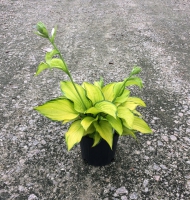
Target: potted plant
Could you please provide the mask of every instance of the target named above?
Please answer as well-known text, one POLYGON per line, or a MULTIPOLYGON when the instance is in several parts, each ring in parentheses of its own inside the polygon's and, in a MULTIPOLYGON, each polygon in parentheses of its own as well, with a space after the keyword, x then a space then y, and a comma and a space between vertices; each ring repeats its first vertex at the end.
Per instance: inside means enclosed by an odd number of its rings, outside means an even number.
POLYGON ((70 126, 68 130, 65 134, 65 140, 69 151, 75 144, 80 143, 83 159, 92 165, 96 165, 100 166, 108 164, 113 160, 118 138, 118 136, 123 136, 128 135, 136 139, 136 132, 147 133, 152 133, 151 129, 143 119, 141 114, 136 110, 137 106, 146 107, 144 101, 137 97, 130 97, 130 90, 126 88, 132 85, 136 85, 141 88, 143 87, 142 80, 136 76, 141 70, 141 67, 134 67, 127 78, 120 82, 114 82, 104 85, 104 82, 102 78, 94 83, 85 82, 81 85, 75 83, 69 70, 59 50, 54 42, 57 28, 53 28, 51 34, 49 34, 45 25, 40 21, 37 25, 37 30, 36 34, 49 40, 53 48, 51 51, 46 53, 45 57, 45 61, 40 63, 36 71, 36 75, 40 74, 43 70, 57 68, 67 74, 70 80, 65 81, 61 81, 60 85, 63 95, 55 99, 48 101, 42 105, 35 107, 38 112, 52 120, 59 121, 66 123, 70 123, 70 126))

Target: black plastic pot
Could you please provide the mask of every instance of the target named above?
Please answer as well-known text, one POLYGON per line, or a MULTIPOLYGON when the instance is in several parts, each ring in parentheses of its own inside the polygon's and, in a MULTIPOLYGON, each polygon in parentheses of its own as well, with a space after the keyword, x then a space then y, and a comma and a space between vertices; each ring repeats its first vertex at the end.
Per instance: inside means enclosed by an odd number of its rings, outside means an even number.
POLYGON ((87 136, 83 137, 80 143, 82 157, 84 161, 91 165, 96 166, 102 166, 110 164, 114 159, 116 148, 118 140, 118 134, 115 133, 113 139, 113 143, 112 150, 106 141, 102 139, 99 144, 94 147, 92 147, 93 143, 93 139, 87 136))

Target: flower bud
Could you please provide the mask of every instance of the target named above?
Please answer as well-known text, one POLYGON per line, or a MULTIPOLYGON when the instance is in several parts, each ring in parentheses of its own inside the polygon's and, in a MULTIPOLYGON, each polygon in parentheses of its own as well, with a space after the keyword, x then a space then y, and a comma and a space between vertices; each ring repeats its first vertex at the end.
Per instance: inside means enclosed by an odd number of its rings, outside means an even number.
POLYGON ((131 76, 137 74, 141 72, 141 68, 139 67, 134 67, 131 72, 130 74, 131 76))
POLYGON ((36 33, 39 35, 46 38, 49 38, 48 32, 46 27, 42 22, 38 22, 36 26, 38 32, 36 33))
POLYGON ((51 39, 50 37, 51 42, 55 42, 54 41, 56 35, 57 27, 56 25, 55 28, 52 29, 51 34, 51 39))

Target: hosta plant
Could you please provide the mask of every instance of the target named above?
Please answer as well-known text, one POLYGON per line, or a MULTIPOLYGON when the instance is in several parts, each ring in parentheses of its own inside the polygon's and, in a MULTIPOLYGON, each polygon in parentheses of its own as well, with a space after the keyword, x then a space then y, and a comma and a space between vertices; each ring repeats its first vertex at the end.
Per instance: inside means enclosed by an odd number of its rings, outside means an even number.
POLYGON ((70 123, 70 126, 65 135, 68 151, 76 144, 80 142, 83 137, 88 135, 94 142, 92 147, 96 146, 103 138, 109 145, 111 149, 112 147, 114 131, 121 136, 129 135, 136 139, 136 132, 146 133, 150 133, 152 132, 148 125, 142 118, 141 114, 136 109, 138 106, 145 107, 144 101, 137 97, 130 96, 130 91, 127 86, 135 85, 141 88, 143 87, 142 80, 136 76, 142 69, 138 67, 134 67, 128 77, 120 82, 114 82, 104 85, 104 82, 102 78, 100 80, 93 83, 85 82, 81 85, 74 82, 70 72, 59 50, 54 42, 57 28, 55 27, 49 35, 45 25, 41 21, 37 25, 37 30, 36 34, 49 40, 52 46, 52 50, 45 55, 45 61, 41 62, 37 68, 36 75, 40 74, 43 70, 57 68, 68 75, 69 80, 61 81, 60 85, 63 95, 55 99, 49 101, 35 108, 38 112, 52 120, 59 121, 66 123, 70 123))

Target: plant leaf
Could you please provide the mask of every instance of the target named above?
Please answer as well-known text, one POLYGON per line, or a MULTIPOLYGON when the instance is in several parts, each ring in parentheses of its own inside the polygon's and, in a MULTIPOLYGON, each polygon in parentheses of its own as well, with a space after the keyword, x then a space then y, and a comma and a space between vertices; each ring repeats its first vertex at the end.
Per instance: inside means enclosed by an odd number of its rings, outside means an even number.
POLYGON ((55 50, 57 49, 52 49, 51 51, 46 53, 45 58, 46 63, 49 64, 51 60, 53 57, 54 56, 57 54, 59 54, 59 51, 55 50))
POLYGON ((96 86, 100 88, 100 90, 103 86, 104 85, 104 81, 102 77, 101 77, 99 81, 95 81, 94 84, 96 86))
POLYGON ((113 133, 111 125, 107 122, 108 121, 103 120, 99 122, 95 121, 94 124, 94 126, 96 130, 100 135, 109 145, 112 150, 113 138, 113 133))
POLYGON ((87 130, 93 122, 98 120, 97 116, 96 118, 95 118, 88 116, 84 118, 81 122, 81 124, 85 130, 87 130))
POLYGON ((42 105, 34 108, 36 110, 39 112, 43 115, 51 119, 51 120, 62 121, 70 121, 77 118, 79 115, 79 114, 74 108, 74 106, 72 102, 66 99, 58 99, 60 98, 49 101, 42 105))
POLYGON ((142 133, 152 133, 152 131, 146 122, 142 119, 136 116, 134 116, 133 128, 132 126, 133 129, 138 131, 142 133))
POLYGON ((61 89, 64 94, 64 96, 71 100, 74 104, 74 106, 75 110, 81 113, 84 113, 87 109, 91 107, 91 104, 89 100, 87 99, 86 94, 86 93, 83 87, 75 83, 75 85, 78 90, 83 101, 83 103, 81 100, 73 85, 70 81, 63 81, 59 84, 61 84, 61 89))
POLYGON ((125 88, 125 84, 124 81, 122 82, 118 82, 114 85, 113 92, 114 94, 114 98, 120 97, 123 93, 125 88))
POLYGON ((61 59, 57 58, 53 58, 49 63, 50 67, 53 68, 57 68, 62 70, 68 74, 68 72, 67 68, 61 59))
POLYGON ((132 102, 138 104, 139 106, 146 107, 146 106, 145 102, 141 99, 136 97, 129 97, 127 100, 127 102, 132 102))
POLYGON ((125 84, 126 88, 128 86, 136 85, 140 87, 138 88, 142 88, 143 86, 142 79, 138 77, 132 77, 128 79, 125 84))
POLYGON ((130 91, 128 90, 124 90, 123 94, 120 96, 116 98, 114 102, 117 103, 121 103, 125 102, 128 98, 130 94, 130 91))
POLYGON ((98 132, 97 132, 93 134, 92 135, 91 137, 93 138, 94 142, 92 146, 93 148, 95 146, 100 142, 101 138, 98 132))
POLYGON ((117 117, 116 119, 113 117, 109 115, 107 115, 106 118, 107 120, 110 124, 117 132, 120 136, 121 135, 123 131, 121 120, 117 117))
POLYGON ((38 67, 36 72, 35 76, 39 75, 42 71, 50 67, 46 64, 47 63, 41 62, 38 67))
POLYGON ((112 102, 114 98, 114 96, 113 89, 116 83, 111 83, 107 85, 102 88, 102 91, 105 98, 105 100, 112 102))
POLYGON ((122 136, 124 136, 129 135, 135 139, 136 139, 136 135, 135 135, 134 131, 131 130, 125 127, 123 127, 123 131, 122 136))
POLYGON ((94 126, 93 125, 92 123, 89 128, 84 132, 83 136, 90 134, 95 133, 95 131, 96 131, 94 126))
POLYGON ((131 111, 136 115, 140 116, 141 117, 142 116, 141 113, 136 110, 131 111))
POLYGON ((101 111, 94 107, 89 108, 86 112, 85 110, 85 114, 88 113, 95 115, 96 115, 101 112, 101 111))
POLYGON ((114 117, 115 119, 116 117, 117 107, 112 103, 108 101, 103 101, 96 103, 94 107, 98 110, 105 113, 110 115, 114 117))
POLYGON ((127 101, 122 104, 120 105, 127 108, 133 111, 134 110, 135 110, 138 105, 139 104, 133 103, 135 102, 129 102, 127 101))
POLYGON ((134 115, 128 108, 121 106, 118 107, 118 111, 117 115, 118 117, 123 119, 125 123, 124 126, 125 124, 128 128, 132 128, 133 123, 134 119, 134 115))
POLYGON ((104 100, 104 96, 103 96, 102 92, 99 87, 96 86, 87 82, 84 82, 83 85, 87 93, 87 97, 92 101, 93 105, 96 103, 104 100))
POLYGON ((74 122, 73 122, 70 127, 68 131, 65 135, 66 143, 67 143, 68 151, 72 148, 75 144, 80 142, 82 138, 85 131, 81 124, 81 122, 82 121, 78 120, 74 122))

